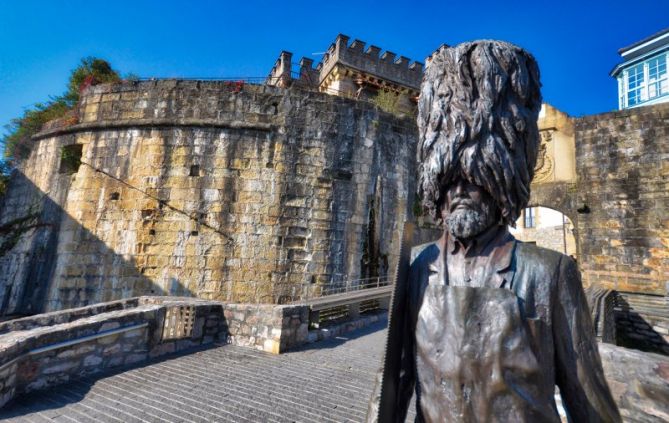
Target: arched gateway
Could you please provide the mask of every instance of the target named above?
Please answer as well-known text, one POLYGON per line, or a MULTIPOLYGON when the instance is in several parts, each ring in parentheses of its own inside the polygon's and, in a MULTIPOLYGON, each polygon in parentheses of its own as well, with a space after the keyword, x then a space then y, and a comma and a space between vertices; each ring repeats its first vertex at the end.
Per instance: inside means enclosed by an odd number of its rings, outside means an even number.
MULTIPOLYGON (((534 236, 533 231, 527 231, 526 222, 532 220, 531 215, 537 212, 536 208, 545 208, 552 209, 565 215, 568 219, 569 231, 573 233, 573 238, 578 241, 578 227, 579 203, 576 168, 576 152, 573 120, 567 115, 547 104, 543 104, 539 117, 538 125, 541 137, 541 141, 535 173, 535 177, 531 189, 531 195, 528 207, 517 223, 518 230, 515 235, 520 239, 529 240, 534 236)), ((576 242, 576 251, 578 251, 578 242, 576 242)))

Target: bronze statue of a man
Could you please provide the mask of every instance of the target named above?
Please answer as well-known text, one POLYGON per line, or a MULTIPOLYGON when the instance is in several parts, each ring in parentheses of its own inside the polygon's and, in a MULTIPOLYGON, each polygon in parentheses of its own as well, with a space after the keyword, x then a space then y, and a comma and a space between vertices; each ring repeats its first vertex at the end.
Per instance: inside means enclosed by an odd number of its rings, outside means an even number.
POLYGON ((477 41, 443 49, 433 56, 424 76, 419 103, 419 192, 425 209, 446 225, 442 238, 415 251, 406 281, 398 280, 402 304, 394 304, 390 322, 401 322, 400 336, 390 339, 386 358, 398 363, 396 370, 387 369, 381 391, 380 420, 403 422, 415 388, 417 422, 560 422, 554 396, 557 384, 569 419, 576 422, 616 422, 621 420, 604 377, 589 312, 575 261, 565 255, 517 241, 508 231, 528 203, 539 143, 537 120, 541 104, 539 69, 532 55, 513 45, 496 41, 477 41), (401 319, 392 314, 401 309, 401 319))

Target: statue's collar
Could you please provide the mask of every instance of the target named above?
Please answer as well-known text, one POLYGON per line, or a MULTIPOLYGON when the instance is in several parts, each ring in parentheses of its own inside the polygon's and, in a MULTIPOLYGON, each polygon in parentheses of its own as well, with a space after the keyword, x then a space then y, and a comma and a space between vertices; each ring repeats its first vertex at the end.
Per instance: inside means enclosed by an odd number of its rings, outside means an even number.
POLYGON ((455 254, 461 250, 466 256, 481 255, 485 255, 492 245, 498 245, 506 233, 508 233, 506 226, 498 225, 493 225, 472 239, 467 246, 454 236, 451 236, 446 230, 447 250, 450 254, 455 254))
MULTIPOLYGON (((500 225, 489 229, 477 237, 475 247, 476 255, 489 257, 497 275, 495 285, 501 288, 505 287, 509 288, 514 275, 514 269, 512 265, 516 239, 510 234, 506 225, 500 225)), ((444 236, 436 243, 441 252, 428 266, 430 273, 437 273, 445 276, 443 271, 444 259, 444 254, 454 252, 453 248, 459 248, 452 245, 456 242, 451 238, 445 230, 444 236)))

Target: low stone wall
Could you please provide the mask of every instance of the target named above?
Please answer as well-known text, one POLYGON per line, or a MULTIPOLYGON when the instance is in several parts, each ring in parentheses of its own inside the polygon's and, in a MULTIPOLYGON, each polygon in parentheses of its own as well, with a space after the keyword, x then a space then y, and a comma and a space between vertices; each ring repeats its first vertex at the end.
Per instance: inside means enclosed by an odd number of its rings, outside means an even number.
POLYGON ((198 300, 142 297, 120 302, 115 302, 31 317, 3 323, 0 329, 4 334, 0 335, 0 406, 4 405, 17 394, 47 387, 110 368, 138 363, 151 358, 219 340, 227 341, 229 332, 223 314, 223 303, 198 300))
POLYGON ((138 297, 129 299, 33 316, 0 323, 0 408, 19 393, 48 387, 110 368, 140 363, 149 359, 203 345, 220 342, 257 349, 276 354, 301 345, 323 339, 365 326, 378 320, 379 316, 364 316, 356 320, 309 332, 309 307, 305 305, 279 305, 233 304, 189 298, 167 297, 138 297))
POLYGON ((615 303, 616 344, 625 347, 643 351, 665 355, 669 355, 669 313, 667 313, 669 302, 668 297, 619 292, 616 292, 615 303))
POLYGON ((308 334, 307 342, 311 343, 336 337, 348 332, 368 326, 381 320, 387 319, 388 312, 384 310, 380 310, 374 314, 365 315, 353 320, 330 325, 309 331, 308 334))
POLYGON ((79 319, 113 311, 127 309, 139 306, 139 297, 134 298, 126 299, 97 304, 84 307, 70 309, 58 312, 44 313, 28 317, 11 320, 0 323, 0 335, 13 331, 26 330, 38 327, 72 322, 79 319))
POLYGON ((235 345, 254 348, 276 354, 283 352, 289 349, 303 344, 308 341, 309 314, 307 305, 285 305, 281 306, 269 305, 226 304, 224 314, 229 330, 228 342, 235 345))

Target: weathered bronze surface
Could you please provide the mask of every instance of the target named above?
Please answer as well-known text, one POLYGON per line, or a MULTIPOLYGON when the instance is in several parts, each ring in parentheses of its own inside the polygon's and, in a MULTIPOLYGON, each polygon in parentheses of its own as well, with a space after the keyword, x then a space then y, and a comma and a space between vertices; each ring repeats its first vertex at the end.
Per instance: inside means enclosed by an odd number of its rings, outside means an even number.
POLYGON ((541 103, 538 68, 532 56, 514 45, 495 41, 478 41, 442 50, 434 55, 425 73, 419 104, 419 191, 425 209, 445 223, 444 235, 434 243, 415 248, 410 268, 400 269, 391 309, 388 345, 377 405, 370 406, 369 420, 404 422, 411 395, 415 392, 417 422, 560 422, 554 399, 555 386, 559 386, 564 406, 572 422, 621 421, 604 377, 589 312, 575 262, 565 255, 516 241, 507 230, 527 204, 539 143, 536 122, 541 103))

